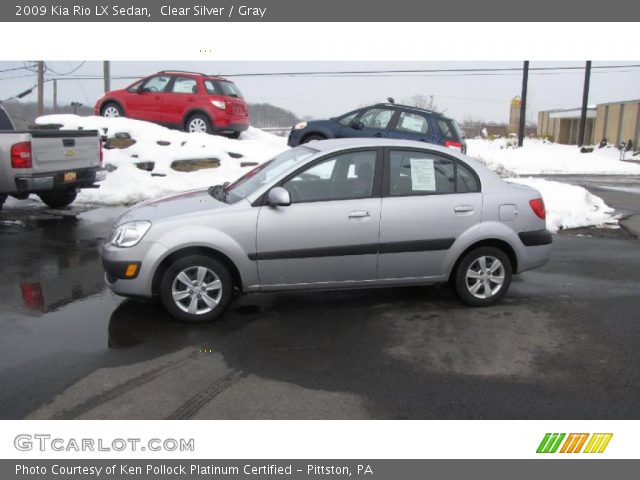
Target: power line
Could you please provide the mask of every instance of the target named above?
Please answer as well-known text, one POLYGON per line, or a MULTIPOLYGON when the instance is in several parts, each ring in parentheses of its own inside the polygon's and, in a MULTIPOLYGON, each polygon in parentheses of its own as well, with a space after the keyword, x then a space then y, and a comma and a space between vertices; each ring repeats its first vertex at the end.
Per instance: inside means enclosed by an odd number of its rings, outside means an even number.
POLYGON ((86 63, 86 61, 82 61, 78 66, 65 73, 61 73, 54 70, 48 65, 47 66, 47 71, 50 71, 55 74, 61 76, 66 76, 70 75, 74 73, 84 66, 86 63))
POLYGON ((29 70, 31 67, 24 65, 22 67, 18 67, 0 70, 0 73, 22 70, 29 70))

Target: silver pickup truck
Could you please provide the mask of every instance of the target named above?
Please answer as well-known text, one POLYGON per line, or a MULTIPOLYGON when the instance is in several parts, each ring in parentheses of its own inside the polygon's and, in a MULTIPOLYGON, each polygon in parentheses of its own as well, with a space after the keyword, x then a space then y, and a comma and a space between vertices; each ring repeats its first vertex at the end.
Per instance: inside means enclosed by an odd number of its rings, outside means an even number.
POLYGON ((25 199, 31 194, 37 194, 43 202, 52 208, 61 208, 69 205, 76 199, 78 188, 97 188, 96 183, 104 179, 105 172, 102 168, 102 151, 99 133, 95 130, 68 130, 46 129, 20 131, 16 130, 5 109, 0 104, 0 209, 9 195, 18 199, 25 199))

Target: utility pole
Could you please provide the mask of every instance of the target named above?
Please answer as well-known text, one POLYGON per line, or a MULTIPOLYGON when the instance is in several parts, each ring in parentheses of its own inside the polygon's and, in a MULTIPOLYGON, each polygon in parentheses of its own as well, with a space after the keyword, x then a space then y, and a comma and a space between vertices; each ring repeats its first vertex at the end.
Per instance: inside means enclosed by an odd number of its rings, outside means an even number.
POLYGON ((57 103, 58 105, 57 98, 57 79, 54 79, 53 82, 53 109, 54 113, 57 113, 57 103))
POLYGON ((45 69, 44 61, 38 61, 37 64, 37 115, 41 117, 44 113, 44 67, 45 69))
POLYGON ((578 142, 578 146, 581 147, 584 145, 584 140, 586 129, 587 112, 589 91, 590 83, 591 65, 592 61, 586 61, 582 103, 581 116, 579 128, 578 142))
POLYGON ((103 65, 104 85, 104 91, 105 93, 109 91, 110 91, 110 61, 103 61, 103 65))
POLYGON ((518 144, 519 148, 523 146, 524 137, 525 129, 526 109, 527 95, 528 77, 529 69, 529 61, 524 61, 523 69, 522 88, 521 99, 520 114, 519 123, 518 144))

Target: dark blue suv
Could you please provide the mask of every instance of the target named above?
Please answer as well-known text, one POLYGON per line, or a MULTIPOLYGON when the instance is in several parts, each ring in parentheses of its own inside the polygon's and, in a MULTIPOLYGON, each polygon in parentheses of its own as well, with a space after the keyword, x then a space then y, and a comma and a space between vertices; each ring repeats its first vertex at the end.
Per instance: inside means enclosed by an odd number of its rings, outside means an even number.
POLYGON ((466 142, 463 134, 455 121, 437 112, 413 107, 389 103, 385 103, 359 109, 328 120, 317 120, 299 123, 292 128, 288 141, 288 145, 293 147, 310 141, 337 138, 371 137, 404 139, 422 141, 447 147, 466 153, 466 142))

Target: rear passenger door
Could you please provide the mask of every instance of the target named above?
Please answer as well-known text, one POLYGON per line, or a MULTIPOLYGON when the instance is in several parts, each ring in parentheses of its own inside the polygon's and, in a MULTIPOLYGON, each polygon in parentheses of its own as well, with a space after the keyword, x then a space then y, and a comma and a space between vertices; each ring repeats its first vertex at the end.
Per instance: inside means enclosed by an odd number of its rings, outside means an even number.
POLYGON ((436 136, 426 115, 418 112, 413 112, 404 110, 399 112, 397 120, 390 129, 388 133, 388 138, 395 138, 412 140, 417 141, 423 141, 429 143, 436 143, 436 136))
POLYGON ((462 234, 480 222, 482 211, 482 196, 478 177, 473 170, 458 159, 424 149, 403 149, 387 148, 385 153, 378 267, 378 279, 436 278, 444 275, 448 250, 462 234))
POLYGON ((181 76, 174 76, 167 92, 163 95, 162 114, 162 122, 169 125, 183 127, 182 123, 187 110, 191 108, 195 104, 197 95, 199 94, 197 81, 193 78, 181 76))

